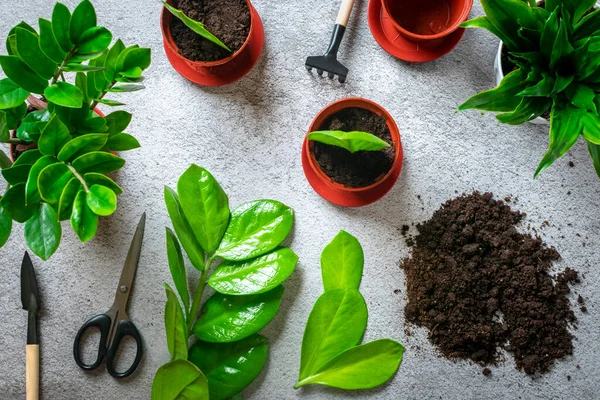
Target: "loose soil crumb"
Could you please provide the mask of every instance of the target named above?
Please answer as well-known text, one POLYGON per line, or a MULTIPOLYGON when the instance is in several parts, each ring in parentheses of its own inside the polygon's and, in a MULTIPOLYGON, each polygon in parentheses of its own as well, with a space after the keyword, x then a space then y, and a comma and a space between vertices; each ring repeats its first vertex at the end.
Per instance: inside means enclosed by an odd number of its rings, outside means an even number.
POLYGON ((171 25, 171 32, 174 40, 182 56, 193 61, 203 61, 208 62, 221 60, 230 56, 242 47, 249 35, 251 22, 250 10, 245 0, 174 0, 174 6, 183 12, 189 17, 204 24, 207 30, 217 37, 231 49, 231 53, 199 35, 186 26, 177 18, 173 17, 171 25))
POLYGON ((528 374, 548 371, 556 360, 573 353, 572 337, 567 326, 576 320, 567 297, 570 283, 578 281, 578 272, 568 268, 554 279, 548 274, 552 263, 561 257, 554 248, 548 248, 540 238, 518 232, 516 226, 525 214, 513 210, 502 201, 494 200, 491 193, 482 194, 475 192, 448 201, 425 223, 417 225, 419 234, 411 257, 403 260, 401 267, 406 271, 408 302, 405 309, 405 316, 408 321, 429 329, 429 338, 439 349, 442 355, 451 358, 467 358, 486 366, 500 361, 499 349, 503 348, 512 353, 518 370, 522 369, 528 374))
POLYGON ((568 165, 570 166, 568 167, 574 167, 575 165, 573 161, 569 161, 568 165))
POLYGON ((325 130, 360 131, 371 133, 387 142, 391 146, 380 151, 360 151, 353 154, 342 148, 321 143, 314 142, 313 152, 316 160, 323 171, 328 176, 334 181, 348 187, 366 187, 376 182, 391 170, 396 152, 385 118, 363 108, 347 108, 333 115, 318 129, 325 130))
POLYGON ((488 369, 487 367, 482 370, 482 374, 485 376, 490 376, 492 372, 489 368, 488 369))

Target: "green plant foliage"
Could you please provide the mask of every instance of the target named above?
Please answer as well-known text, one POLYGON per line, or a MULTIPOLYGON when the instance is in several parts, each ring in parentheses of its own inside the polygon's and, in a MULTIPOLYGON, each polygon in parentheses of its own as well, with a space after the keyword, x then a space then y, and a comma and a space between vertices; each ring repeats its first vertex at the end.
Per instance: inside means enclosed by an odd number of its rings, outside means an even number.
POLYGON ((142 74, 150 65, 150 50, 134 45, 127 48, 120 39, 111 47, 113 36, 108 29, 97 25, 96 13, 90 0, 83 0, 72 12, 63 4, 57 2, 50 19, 39 18, 39 31, 22 21, 8 33, 6 43, 8 55, 0 55, 0 66, 7 77, 0 80, 0 142, 27 146, 31 149, 21 154, 13 164, 6 157, 0 158, 3 177, 8 184, 0 210, 0 247, 6 243, 14 221, 25 223, 25 239, 32 251, 43 259, 50 257, 56 250, 60 241, 60 221, 69 220, 78 237, 84 242, 94 238, 98 225, 98 217, 111 215, 117 208, 116 196, 122 193, 122 189, 106 175, 123 167, 125 160, 110 152, 131 150, 141 146, 132 135, 124 132, 131 120, 132 115, 124 111, 116 111, 104 117, 94 111, 99 103, 111 106, 123 104, 104 97, 108 94, 142 89, 142 74), (28 102, 36 110, 28 111, 28 102))
POLYGON ((183 12, 173 7, 164 1, 163 2, 164 7, 174 16, 179 19, 188 27, 193 30, 197 34, 219 46, 228 51, 231 52, 231 49, 227 47, 224 43, 206 29, 204 25, 200 22, 194 20, 185 15, 183 12))
POLYGON ((358 290, 363 269, 364 259, 362 248, 356 238, 342 230, 324 250, 321 258, 322 270, 325 291, 317 301, 311 312, 306 326, 302 343, 299 377, 295 388, 313 384, 318 384, 349 390, 373 388, 386 382, 394 376, 400 366, 404 349, 401 344, 389 339, 384 339, 359 345, 367 325, 367 307, 364 299, 358 290), (336 263, 339 269, 333 268, 336 263))
POLYGON ((354 131, 348 132, 336 130, 334 131, 315 131, 308 134, 308 139, 329 145, 340 147, 345 149, 352 153, 355 153, 359 151, 379 151, 391 146, 387 142, 370 133, 359 131, 354 131))
POLYGON ((197 400, 208 399, 209 391, 207 380, 203 373, 192 363, 187 360, 177 359, 160 367, 153 382, 151 400, 189 400, 193 399, 197 400))
POLYGON ((194 164, 179 179, 176 191, 166 187, 164 193, 167 210, 175 231, 167 228, 167 252, 170 270, 177 292, 167 288, 167 305, 165 309, 165 321, 168 347, 173 359, 158 371, 153 386, 152 399, 181 399, 182 384, 177 376, 188 375, 190 382, 206 377, 209 391, 191 398, 203 400, 233 399, 258 376, 266 361, 268 350, 268 340, 258 334, 275 316, 280 306, 284 290, 282 284, 292 273, 299 259, 292 250, 280 246, 290 232, 293 222, 293 211, 281 203, 271 200, 263 200, 246 203, 230 212, 227 195, 210 172, 194 164), (198 286, 195 292, 188 291, 184 252, 200 275, 198 286), (204 289, 208 284, 217 292, 207 299, 198 316, 204 289), (193 336, 196 340, 189 349, 182 350, 180 346, 193 336))
MULTIPOLYGON (((502 123, 517 125, 535 119, 550 109, 550 145, 536 171, 534 177, 551 165, 571 148, 581 135, 591 149, 600 144, 600 30, 600 10, 593 10, 596 0, 562 1, 546 1, 542 8, 533 1, 527 2, 520 0, 481 0, 486 15, 463 23, 463 27, 486 29, 501 39, 504 44, 508 57, 515 67, 513 71, 506 71, 506 76, 497 88, 477 94, 460 106, 459 110, 476 109, 501 113, 496 116, 502 123)), ((598 176, 600 172, 597 155, 590 151, 598 176)))

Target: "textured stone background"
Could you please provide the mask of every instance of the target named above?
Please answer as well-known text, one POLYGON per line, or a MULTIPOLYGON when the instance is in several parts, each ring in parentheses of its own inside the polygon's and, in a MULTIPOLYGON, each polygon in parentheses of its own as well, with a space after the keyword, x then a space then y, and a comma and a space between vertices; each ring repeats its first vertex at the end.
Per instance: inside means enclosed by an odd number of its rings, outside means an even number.
MULTIPOLYGON (((80 244, 66 224, 62 244, 55 256, 47 263, 34 259, 43 298, 41 321, 42 355, 42 391, 44 399, 148 399, 154 372, 168 359, 163 326, 164 294, 161 283, 170 280, 164 247, 164 226, 169 224, 162 200, 163 184, 174 186, 179 175, 193 162, 210 169, 230 196, 232 206, 257 198, 277 198, 296 209, 296 227, 289 243, 302 259, 293 277, 287 283, 282 311, 264 332, 272 344, 268 366, 245 394, 250 399, 335 399, 339 398, 428 399, 597 399, 600 391, 600 323, 600 272, 598 265, 600 183, 582 142, 534 182, 532 175, 548 144, 547 128, 530 125, 515 127, 500 125, 491 114, 483 115, 475 111, 455 114, 456 107, 475 92, 490 88, 497 40, 485 31, 469 31, 454 51, 438 61, 422 65, 406 64, 388 55, 375 42, 367 26, 367 0, 358 0, 340 56, 352 72, 345 87, 307 74, 303 65, 305 57, 325 49, 339 1, 299 0, 254 0, 266 29, 266 47, 255 69, 241 82, 222 88, 203 89, 184 80, 172 69, 163 52, 159 24, 160 2, 144 0, 95 0, 100 22, 129 44, 136 43, 153 49, 153 65, 147 72, 147 90, 123 96, 134 118, 129 131, 139 138, 144 148, 126 154, 127 164, 117 178, 124 189, 116 215, 102 220, 97 238, 87 245, 80 244), (510 357, 486 379, 478 366, 439 358, 422 330, 405 326, 402 310, 406 302, 404 276, 397 263, 410 253, 399 232, 400 226, 427 219, 443 200, 472 189, 494 192, 498 198, 518 194, 518 207, 529 214, 524 226, 540 227, 546 219, 552 225, 542 229, 543 237, 565 257, 556 269, 571 266, 587 276, 575 290, 587 300, 589 313, 579 313, 574 356, 557 364, 551 373, 532 380, 516 370, 510 357), (322 291, 319 263, 320 250, 343 228, 360 238, 367 256, 362 289, 371 312, 365 341, 387 337, 403 342, 407 348, 401 370, 390 383, 376 390, 350 393, 316 387, 294 391, 303 328, 313 304, 322 291), (359 209, 344 209, 325 202, 310 188, 301 170, 300 151, 304 133, 315 114, 329 102, 348 96, 363 96, 382 104, 395 118, 401 130, 405 154, 404 171, 392 192, 378 203, 359 209), (143 211, 149 212, 144 249, 129 311, 145 339, 145 355, 137 374, 123 382, 110 378, 104 369, 88 374, 79 369, 72 359, 72 342, 78 328, 89 316, 108 310, 136 223, 143 211)), ((0 386, 2 399, 24 399, 25 371, 24 355, 26 314, 20 306, 19 268, 25 246, 21 227, 15 230, 9 244, 0 250, 0 386)), ((4 0, 0 2, 2 44, 9 29, 22 19, 32 24, 51 15, 53 0, 4 0)), ((471 15, 483 14, 477 3, 471 15)), ((77 1, 67 0, 71 10, 77 1)))

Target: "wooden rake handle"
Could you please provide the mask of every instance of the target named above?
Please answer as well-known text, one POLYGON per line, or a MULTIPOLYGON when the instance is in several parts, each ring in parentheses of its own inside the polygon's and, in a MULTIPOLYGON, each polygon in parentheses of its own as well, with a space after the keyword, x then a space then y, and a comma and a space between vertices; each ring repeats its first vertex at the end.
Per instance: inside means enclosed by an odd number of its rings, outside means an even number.
POLYGON ((346 27, 348 23, 352 10, 355 0, 342 0, 342 3, 335 23, 343 26, 346 27))
POLYGON ((39 345, 35 344, 36 345, 26 345, 26 400, 38 400, 39 396, 39 345))

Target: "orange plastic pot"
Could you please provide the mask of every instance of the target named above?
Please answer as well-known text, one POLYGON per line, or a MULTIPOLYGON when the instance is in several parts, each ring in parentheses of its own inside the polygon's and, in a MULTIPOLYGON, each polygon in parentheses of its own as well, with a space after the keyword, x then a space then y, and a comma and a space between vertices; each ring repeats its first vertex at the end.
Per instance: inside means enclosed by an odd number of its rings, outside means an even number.
POLYGON ((473 4, 473 0, 382 0, 383 10, 398 33, 407 39, 416 42, 433 41, 443 39, 459 29, 459 25, 467 19, 473 4))
MULTIPOLYGON (((173 16, 170 12, 163 7, 161 18, 161 27, 165 52, 169 61, 177 72, 187 79, 197 84, 207 86, 220 86, 232 83, 240 79, 250 72, 260 57, 264 44, 264 28, 259 15, 249 0, 246 1, 251 13, 251 22, 249 35, 241 48, 229 57, 213 62, 206 62, 192 61, 182 56, 173 39, 170 28, 173 16)), ((167 0, 168 4, 172 4, 172 0, 167 0)))
POLYGON ((403 159, 403 150, 399 130, 393 118, 383 107, 372 101, 361 98, 346 98, 332 103, 320 111, 310 126, 307 134, 320 129, 329 117, 346 108, 363 108, 385 118, 389 129, 396 152, 391 169, 370 186, 358 188, 347 187, 332 180, 321 168, 315 158, 313 150, 314 146, 313 142, 305 138, 302 150, 302 164, 305 175, 309 183, 316 192, 327 200, 335 204, 347 207, 359 207, 373 203, 387 194, 395 184, 401 174, 403 159))

